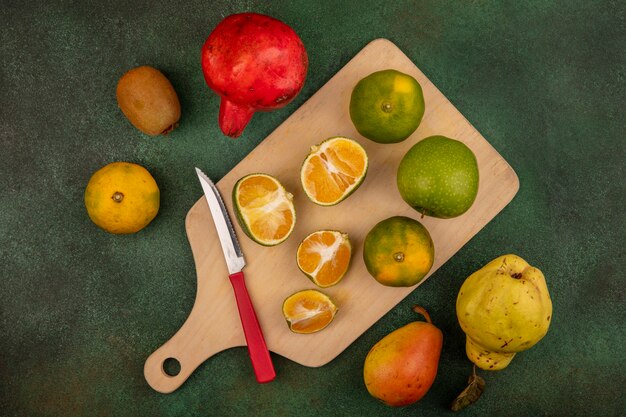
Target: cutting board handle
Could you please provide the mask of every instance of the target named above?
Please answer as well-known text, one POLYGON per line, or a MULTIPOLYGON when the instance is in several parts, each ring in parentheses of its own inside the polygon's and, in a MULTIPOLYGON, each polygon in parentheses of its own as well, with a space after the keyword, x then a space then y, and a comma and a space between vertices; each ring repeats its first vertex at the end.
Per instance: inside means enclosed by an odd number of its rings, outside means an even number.
POLYGON ((149 385, 155 390, 162 393, 170 393, 176 390, 183 384, 199 365, 215 354, 229 348, 243 344, 228 336, 219 320, 212 320, 215 316, 207 315, 207 308, 197 308, 195 304, 187 320, 174 336, 149 356, 144 364, 144 376, 149 385), (176 375, 170 375, 165 371, 164 364, 169 358, 179 362, 180 370, 176 375))

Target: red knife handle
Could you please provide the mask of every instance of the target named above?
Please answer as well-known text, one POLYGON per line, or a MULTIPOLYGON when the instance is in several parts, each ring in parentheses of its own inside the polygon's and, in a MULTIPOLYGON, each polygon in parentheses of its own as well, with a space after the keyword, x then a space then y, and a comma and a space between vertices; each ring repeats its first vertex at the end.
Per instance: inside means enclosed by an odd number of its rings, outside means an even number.
POLYGON ((262 332, 245 284, 243 271, 230 275, 230 280, 233 287, 236 300, 244 333, 256 378, 258 383, 264 383, 272 381, 276 375, 271 358, 264 339, 262 332))

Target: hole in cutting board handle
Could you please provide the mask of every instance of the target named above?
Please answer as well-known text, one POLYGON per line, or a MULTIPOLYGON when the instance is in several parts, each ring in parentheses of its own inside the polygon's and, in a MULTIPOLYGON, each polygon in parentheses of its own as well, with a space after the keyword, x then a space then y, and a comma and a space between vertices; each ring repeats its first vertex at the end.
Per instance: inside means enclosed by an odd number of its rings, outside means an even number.
POLYGON ((162 366, 163 372, 168 376, 173 377, 177 376, 180 372, 181 368, 181 364, 180 363, 177 359, 171 357, 164 360, 162 366))

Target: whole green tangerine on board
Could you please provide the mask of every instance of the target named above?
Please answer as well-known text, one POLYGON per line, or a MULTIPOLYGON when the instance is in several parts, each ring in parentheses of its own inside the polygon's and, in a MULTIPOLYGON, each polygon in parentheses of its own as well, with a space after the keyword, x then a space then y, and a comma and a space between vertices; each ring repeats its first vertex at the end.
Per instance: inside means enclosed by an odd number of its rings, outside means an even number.
POLYGON ((421 86, 412 76, 393 69, 389 69, 372 73, 358 82, 352 92, 349 109, 352 122, 359 133, 363 136, 377 143, 398 143, 409 137, 418 127, 422 119, 425 109, 424 99, 421 86))
POLYGON ((428 230, 417 220, 402 216, 393 216, 378 223, 369 231, 364 240, 363 247, 363 260, 368 271, 381 285, 396 287, 407 287, 415 285, 422 281, 431 269, 434 261, 434 244, 428 230))
POLYGON ((414 145, 405 155, 400 162, 397 173, 397 185, 402 198, 411 206, 421 214, 439 218, 453 218, 465 213, 475 201, 479 184, 479 173, 477 161, 475 155, 465 144, 457 140, 441 136, 432 136, 422 140, 414 145))

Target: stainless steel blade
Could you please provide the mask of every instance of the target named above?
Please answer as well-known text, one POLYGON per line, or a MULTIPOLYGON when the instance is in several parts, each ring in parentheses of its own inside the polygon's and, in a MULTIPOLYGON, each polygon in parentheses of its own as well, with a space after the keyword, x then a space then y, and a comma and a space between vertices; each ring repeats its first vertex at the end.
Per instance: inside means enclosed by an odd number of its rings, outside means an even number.
POLYGON ((245 265, 245 260, 235 233, 230 217, 220 194, 217 188, 205 173, 203 173, 199 168, 195 168, 206 198, 219 238, 230 275, 241 271, 245 265))

